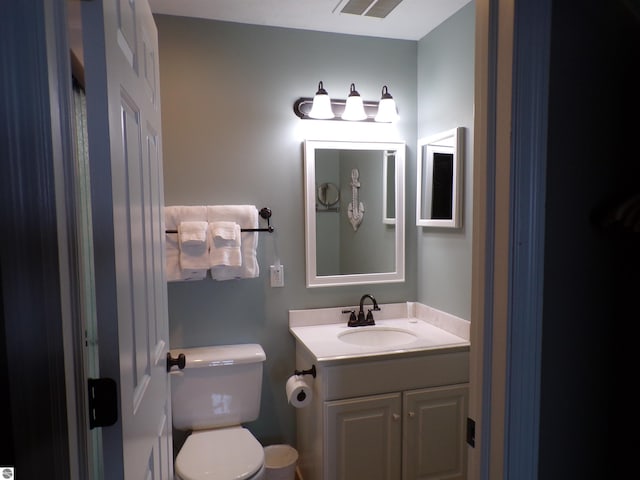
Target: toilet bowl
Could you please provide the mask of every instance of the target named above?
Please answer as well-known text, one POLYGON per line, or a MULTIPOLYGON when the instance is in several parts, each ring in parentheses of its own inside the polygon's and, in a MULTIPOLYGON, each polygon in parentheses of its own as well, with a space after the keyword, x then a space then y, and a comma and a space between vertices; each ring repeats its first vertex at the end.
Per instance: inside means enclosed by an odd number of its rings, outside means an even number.
POLYGON ((248 430, 243 427, 232 427, 221 429, 198 431, 191 434, 181 449, 175 463, 175 472, 178 480, 226 480, 230 479, 245 480, 257 480, 265 478, 264 455, 263 447, 248 430))
POLYGON ((174 466, 176 480, 263 480, 266 476, 264 462, 264 449, 260 443, 242 423, 254 420, 258 417, 262 379, 262 365, 266 357, 261 346, 256 344, 248 344, 172 350, 171 355, 176 358, 181 352, 186 358, 185 369, 170 372, 173 424, 176 429, 191 432, 178 453, 174 466))

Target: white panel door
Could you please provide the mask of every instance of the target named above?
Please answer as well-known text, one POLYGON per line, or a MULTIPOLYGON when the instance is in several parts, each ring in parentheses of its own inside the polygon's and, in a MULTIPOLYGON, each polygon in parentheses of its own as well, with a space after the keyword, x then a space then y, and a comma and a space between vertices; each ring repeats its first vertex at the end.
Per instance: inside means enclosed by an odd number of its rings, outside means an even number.
POLYGON ((168 320, 164 264, 164 234, 160 104, 159 98, 157 32, 147 0, 96 0, 82 3, 90 162, 91 166, 99 358, 100 376, 116 379, 119 391, 118 422, 113 426, 103 428, 104 478, 143 479, 173 479, 169 380, 166 370, 166 354, 168 350, 168 320))

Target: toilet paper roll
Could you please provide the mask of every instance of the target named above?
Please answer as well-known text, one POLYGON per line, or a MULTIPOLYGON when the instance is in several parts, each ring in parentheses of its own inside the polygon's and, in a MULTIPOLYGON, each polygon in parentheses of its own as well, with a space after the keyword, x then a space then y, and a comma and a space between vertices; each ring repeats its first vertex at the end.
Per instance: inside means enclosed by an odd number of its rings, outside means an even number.
POLYGON ((286 381, 286 393, 288 401, 294 408, 303 408, 310 404, 312 397, 312 392, 310 387, 304 379, 303 376, 293 375, 286 381))

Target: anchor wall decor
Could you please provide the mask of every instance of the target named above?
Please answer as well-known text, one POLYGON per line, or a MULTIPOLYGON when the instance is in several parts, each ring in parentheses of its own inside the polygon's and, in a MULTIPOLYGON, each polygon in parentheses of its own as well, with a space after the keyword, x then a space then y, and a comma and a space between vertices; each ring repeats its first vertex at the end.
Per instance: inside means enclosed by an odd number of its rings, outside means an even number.
POLYGON ((364 215, 365 208, 363 203, 359 201, 359 190, 360 186, 359 177, 359 172, 357 168, 351 170, 351 182, 350 184, 352 188, 352 200, 348 206, 348 218, 355 232, 357 231, 359 226, 362 222, 364 215))

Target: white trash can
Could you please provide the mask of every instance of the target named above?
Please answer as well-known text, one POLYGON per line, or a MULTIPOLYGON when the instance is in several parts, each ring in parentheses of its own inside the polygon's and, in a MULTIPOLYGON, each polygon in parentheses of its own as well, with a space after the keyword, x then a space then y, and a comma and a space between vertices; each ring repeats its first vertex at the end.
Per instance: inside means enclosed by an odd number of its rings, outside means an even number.
POLYGON ((298 453, 296 449, 288 445, 271 445, 264 447, 266 475, 266 480, 295 480, 295 473, 298 457, 298 453))

